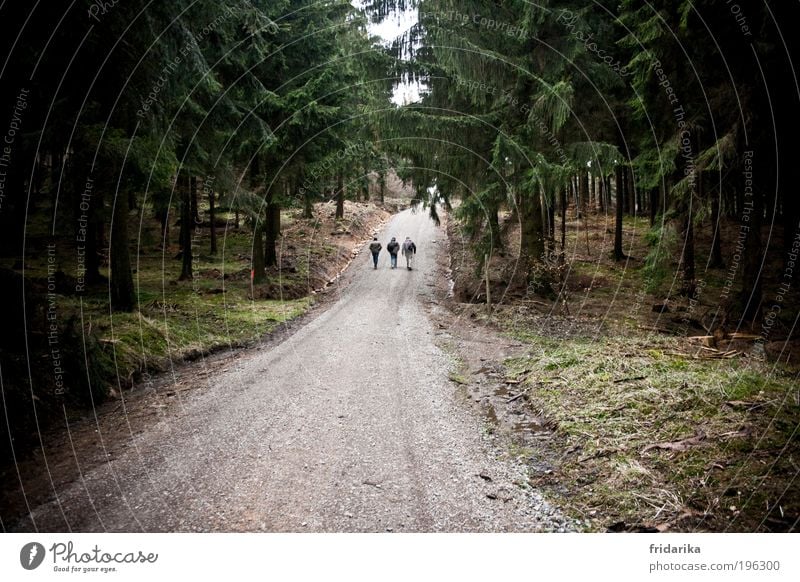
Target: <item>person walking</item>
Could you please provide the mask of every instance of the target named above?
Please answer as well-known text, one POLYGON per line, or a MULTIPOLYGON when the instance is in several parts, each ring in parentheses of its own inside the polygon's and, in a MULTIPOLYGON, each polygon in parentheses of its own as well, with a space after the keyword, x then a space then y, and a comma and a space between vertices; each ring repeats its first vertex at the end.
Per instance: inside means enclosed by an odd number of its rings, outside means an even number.
POLYGON ((373 259, 374 269, 377 269, 378 261, 379 254, 382 249, 382 245, 378 241, 377 237, 374 237, 372 242, 369 247, 373 259))
POLYGON ((397 242, 395 237, 392 237, 390 241, 387 246, 387 251, 389 252, 391 261, 391 269, 395 269, 397 266, 397 256, 400 249, 400 244, 397 242))
POLYGON ((407 236, 403 244, 402 252, 406 259, 407 265, 407 270, 412 270, 413 259, 416 253, 416 244, 407 236))

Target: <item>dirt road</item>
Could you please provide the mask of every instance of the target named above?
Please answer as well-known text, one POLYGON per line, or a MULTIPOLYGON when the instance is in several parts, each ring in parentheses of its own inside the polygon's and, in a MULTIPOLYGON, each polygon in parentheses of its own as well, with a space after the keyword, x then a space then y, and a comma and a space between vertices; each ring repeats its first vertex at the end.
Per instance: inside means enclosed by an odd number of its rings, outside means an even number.
POLYGON ((250 351, 230 366, 208 375, 204 389, 185 391, 175 411, 128 437, 127 442, 104 442, 110 460, 85 470, 74 481, 58 489, 50 502, 32 509, 32 517, 16 524, 15 530, 64 531, 486 531, 536 531, 562 528, 561 518, 534 492, 516 486, 525 479, 520 469, 494 449, 481 430, 482 420, 463 402, 447 375, 452 362, 435 343, 435 331, 423 307, 435 274, 436 254, 445 235, 423 214, 406 211, 396 216, 379 238, 385 247, 390 236, 411 236, 420 248, 414 271, 407 271, 401 256, 399 269, 390 270, 388 253, 382 251, 379 270, 373 270, 368 251, 361 254, 350 267, 353 272, 330 307, 278 346, 250 351))

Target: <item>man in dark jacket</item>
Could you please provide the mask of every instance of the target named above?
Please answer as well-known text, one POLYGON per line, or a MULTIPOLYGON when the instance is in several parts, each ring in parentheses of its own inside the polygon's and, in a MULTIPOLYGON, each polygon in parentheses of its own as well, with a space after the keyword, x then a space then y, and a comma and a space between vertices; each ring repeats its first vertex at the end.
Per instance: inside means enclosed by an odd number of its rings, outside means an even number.
POLYGON ((379 254, 383 246, 378 241, 377 237, 374 237, 372 242, 369 247, 369 249, 372 254, 373 261, 374 265, 374 269, 377 269, 378 260, 379 254))
POLYGON ((400 244, 397 242, 395 237, 392 237, 391 240, 387 246, 387 249, 390 254, 391 264, 391 268, 394 269, 397 267, 397 258, 398 252, 400 248, 400 244))

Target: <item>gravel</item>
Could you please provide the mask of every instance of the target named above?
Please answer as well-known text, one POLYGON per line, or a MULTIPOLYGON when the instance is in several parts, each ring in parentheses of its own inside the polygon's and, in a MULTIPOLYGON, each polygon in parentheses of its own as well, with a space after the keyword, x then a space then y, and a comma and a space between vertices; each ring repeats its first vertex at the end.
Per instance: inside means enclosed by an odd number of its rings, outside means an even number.
POLYGON ((157 531, 452 532, 561 531, 573 529, 562 515, 525 484, 525 472, 483 428, 483 420, 459 399, 457 388, 447 379, 452 360, 434 344, 434 331, 422 303, 431 300, 430 282, 437 276, 435 255, 445 234, 422 213, 404 212, 396 216, 379 238, 385 247, 390 236, 412 236, 419 250, 414 271, 407 271, 402 256, 397 270, 389 270, 389 255, 383 250, 378 270, 373 270, 369 253, 364 251, 351 265, 350 281, 331 291, 338 295, 329 308, 278 345, 249 352, 226 369, 195 380, 204 389, 179 392, 180 405, 126 442, 117 444, 107 463, 82 471, 82 477, 58 491, 58 498, 34 508, 30 517, 17 524, 15 530, 64 531, 157 531))

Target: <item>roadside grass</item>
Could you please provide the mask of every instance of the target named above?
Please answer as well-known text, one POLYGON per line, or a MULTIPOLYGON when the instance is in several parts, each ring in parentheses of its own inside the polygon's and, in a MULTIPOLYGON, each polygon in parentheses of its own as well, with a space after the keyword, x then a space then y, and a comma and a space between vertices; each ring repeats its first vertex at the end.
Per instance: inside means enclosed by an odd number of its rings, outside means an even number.
POLYGON ((795 479, 800 462, 797 429, 800 418, 800 394, 793 372, 754 360, 708 360, 680 354, 686 343, 669 337, 611 337, 593 341, 585 339, 558 340, 518 331, 512 335, 528 347, 528 355, 504 362, 511 377, 525 376, 531 406, 556 425, 551 449, 555 475, 531 475, 532 484, 546 487, 556 479, 568 488, 566 506, 574 509, 576 518, 588 520, 592 529, 604 529, 613 523, 681 530, 775 531, 788 529, 800 513, 795 479))
MULTIPOLYGON (((107 282, 90 287, 82 298, 74 294, 77 258, 72 237, 50 237, 42 219, 31 226, 31 248, 25 259, 25 276, 42 290, 47 284, 48 270, 46 241, 54 245, 54 269, 64 280, 54 297, 62 339, 70 344, 70 358, 75 360, 66 394, 74 395, 78 407, 88 404, 88 383, 95 404, 108 394, 136 383, 145 372, 162 372, 173 362, 195 359, 204 354, 253 344, 286 322, 305 313, 314 303, 313 291, 327 280, 329 270, 340 268, 344 251, 328 238, 328 220, 301 221, 297 209, 284 210, 281 220, 284 235, 277 246, 282 268, 266 270, 266 280, 254 288, 251 283, 252 235, 247 227, 234 228, 231 214, 219 213, 218 219, 229 219, 230 226, 217 228, 217 254, 209 254, 210 232, 205 228, 193 235, 192 280, 180 281, 181 263, 176 244, 162 250, 160 225, 151 218, 152 210, 145 208, 143 221, 131 220, 131 265, 138 306, 132 313, 110 312, 107 282)), ((367 213, 352 220, 373 220, 377 210, 350 210, 352 214, 367 213)), ((14 269, 16 258, 4 257, 0 265, 14 269)), ((103 264, 99 273, 108 281, 108 266, 103 264)), ((176 237, 177 229, 173 227, 170 238, 176 237)))
POLYGON ((139 309, 131 313, 109 313, 107 302, 97 298, 59 297, 59 313, 66 318, 73 318, 82 329, 81 336, 98 338, 96 357, 100 366, 114 371, 113 376, 104 374, 108 383, 103 389, 127 387, 144 371, 163 371, 172 362, 194 359, 209 352, 249 345, 276 329, 279 325, 303 314, 314 302, 310 297, 288 300, 252 300, 249 295, 249 286, 240 281, 222 286, 222 281, 200 279, 172 285, 165 291, 147 281, 140 281, 139 309))
POLYGON ((463 358, 459 355, 457 348, 449 341, 440 341, 438 345, 451 361, 449 368, 448 376, 449 380, 460 386, 465 386, 469 384, 469 380, 470 373, 467 365, 463 358))
MULTIPOLYGON (((282 323, 302 314, 313 302, 310 297, 286 300, 252 300, 250 280, 250 260, 252 237, 249 232, 235 229, 219 229, 217 255, 208 254, 208 232, 195 241, 195 256, 192 266, 194 279, 180 282, 181 261, 160 250, 141 249, 134 266, 134 284, 137 290, 139 309, 132 313, 109 313, 107 300, 84 302, 84 328, 99 333, 107 357, 113 358, 120 372, 129 379, 142 370, 163 370, 169 362, 195 358, 207 352, 251 344, 272 331, 282 323)), ((297 261, 305 268, 268 273, 266 284, 280 287, 307 279, 307 262, 297 261)), ((291 222, 291 213, 285 211, 282 220, 286 228, 291 222)))

